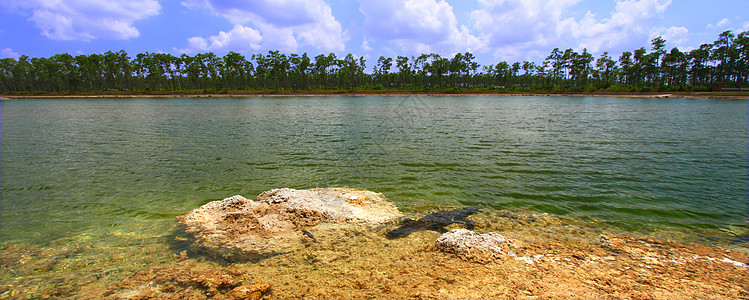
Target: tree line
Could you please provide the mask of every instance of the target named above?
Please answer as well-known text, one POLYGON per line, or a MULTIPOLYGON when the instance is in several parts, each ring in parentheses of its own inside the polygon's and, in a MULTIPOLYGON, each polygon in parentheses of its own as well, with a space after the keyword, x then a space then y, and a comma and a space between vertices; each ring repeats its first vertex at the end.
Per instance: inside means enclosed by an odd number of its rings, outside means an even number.
POLYGON ((645 47, 623 53, 617 60, 605 52, 597 59, 585 49, 580 53, 572 49, 561 50, 556 48, 540 63, 528 61, 510 63, 504 62, 483 66, 477 63, 472 52, 458 53, 450 58, 433 53, 414 56, 380 57, 369 71, 365 59, 348 54, 340 59, 335 53, 317 55, 313 58, 306 54, 285 54, 278 51, 253 54, 248 58, 233 51, 220 58, 212 52, 177 56, 165 53, 141 53, 132 58, 124 51, 85 55, 58 54, 50 57, 30 58, 26 56, 0 59, 0 92, 57 92, 161 91, 280 90, 369 90, 390 89, 413 90, 494 90, 501 89, 524 90, 593 91, 599 90, 622 91, 665 91, 710 90, 717 86, 729 88, 746 87, 749 77, 749 32, 742 32, 736 35, 731 31, 725 31, 713 42, 687 52, 674 48, 667 52, 663 37, 653 38, 649 52, 645 47))

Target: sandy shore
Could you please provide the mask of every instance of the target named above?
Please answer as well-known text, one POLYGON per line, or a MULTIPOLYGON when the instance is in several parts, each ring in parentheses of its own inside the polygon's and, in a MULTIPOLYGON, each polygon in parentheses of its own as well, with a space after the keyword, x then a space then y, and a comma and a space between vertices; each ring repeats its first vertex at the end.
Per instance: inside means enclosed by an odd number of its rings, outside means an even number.
POLYGON ((453 93, 425 91, 421 92, 405 91, 286 91, 272 92, 250 91, 233 91, 231 92, 207 93, 192 93, 188 92, 182 93, 75 93, 71 94, 67 93, 61 94, 52 93, 40 94, 33 93, 25 94, 12 94, 0 95, 0 99, 4 100, 15 99, 71 98, 138 98, 142 97, 165 98, 191 97, 195 98, 204 97, 208 98, 215 97, 287 97, 352 96, 406 96, 410 95, 433 96, 562 96, 585 97, 615 97, 638 98, 699 98, 722 99, 749 99, 749 91, 715 92, 689 92, 637 93, 612 93, 606 92, 596 93, 575 93, 571 92, 561 93, 535 92, 483 92, 461 91, 453 93))

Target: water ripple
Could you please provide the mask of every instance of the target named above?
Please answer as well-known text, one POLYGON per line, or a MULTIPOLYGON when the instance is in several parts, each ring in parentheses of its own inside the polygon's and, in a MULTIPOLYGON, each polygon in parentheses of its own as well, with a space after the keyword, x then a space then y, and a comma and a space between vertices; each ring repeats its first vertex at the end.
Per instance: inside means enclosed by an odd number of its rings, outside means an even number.
POLYGON ((628 230, 645 230, 654 226, 676 227, 701 232, 705 229, 746 228, 749 187, 748 101, 612 98, 542 97, 422 97, 417 99, 398 97, 289 98, 81 100, 62 99, 2 101, 1 213, 0 234, 3 240, 43 243, 96 230, 136 231, 131 226, 162 222, 209 201, 237 194, 252 196, 275 187, 351 186, 381 191, 403 208, 418 202, 439 205, 484 205, 500 209, 514 207, 575 216, 628 230))

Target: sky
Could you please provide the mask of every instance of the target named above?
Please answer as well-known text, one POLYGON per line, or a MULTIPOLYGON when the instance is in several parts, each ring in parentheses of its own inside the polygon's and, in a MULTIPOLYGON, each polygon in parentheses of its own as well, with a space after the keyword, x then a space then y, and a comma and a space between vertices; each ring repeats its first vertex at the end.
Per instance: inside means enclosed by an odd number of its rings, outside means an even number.
POLYGON ((526 60, 540 62, 555 48, 571 48, 580 52, 584 49, 598 57, 605 51, 616 58, 623 52, 650 46, 650 40, 661 35, 667 42, 666 47, 688 51, 715 40, 721 32, 732 30, 736 33, 749 30, 749 0, 418 0, 0 0, 0 58, 21 56, 46 57, 62 53, 77 55, 124 50, 132 57, 139 53, 170 53, 175 55, 213 52, 221 56, 232 50, 248 56, 277 49, 284 53, 308 53, 312 58, 318 54, 336 53, 339 57, 350 53, 366 59, 370 69, 380 57, 412 56, 429 52, 451 57, 456 53, 472 52, 481 65, 526 60))

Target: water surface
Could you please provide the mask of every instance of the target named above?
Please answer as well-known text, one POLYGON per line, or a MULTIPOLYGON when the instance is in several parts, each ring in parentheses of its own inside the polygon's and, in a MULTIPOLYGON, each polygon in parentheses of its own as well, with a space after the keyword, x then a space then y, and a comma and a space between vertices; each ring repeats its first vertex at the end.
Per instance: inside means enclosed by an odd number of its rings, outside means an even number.
POLYGON ((551 97, 343 97, 71 99, 11 100, 2 102, 0 241, 43 245, 95 240, 101 248, 167 244, 174 227, 173 217, 211 201, 237 194, 252 197, 263 191, 279 187, 306 188, 334 186, 349 186, 382 192, 404 210, 411 211, 431 205, 459 206, 478 205, 496 208, 521 208, 570 216, 618 229, 648 234, 660 230, 673 230, 698 238, 724 238, 746 229, 749 202, 748 101, 742 100, 551 97))

